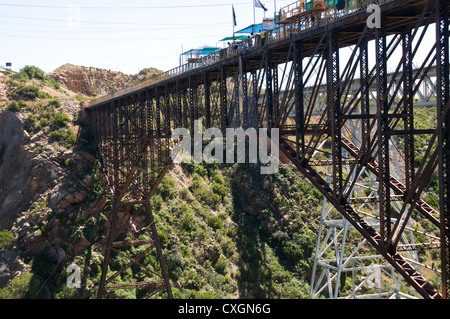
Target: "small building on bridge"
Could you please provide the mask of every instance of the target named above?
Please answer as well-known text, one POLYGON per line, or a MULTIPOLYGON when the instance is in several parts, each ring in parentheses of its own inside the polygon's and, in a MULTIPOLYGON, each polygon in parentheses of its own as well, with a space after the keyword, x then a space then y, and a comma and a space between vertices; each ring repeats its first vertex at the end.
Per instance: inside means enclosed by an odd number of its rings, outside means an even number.
POLYGON ((222 48, 207 46, 206 45, 199 48, 193 49, 187 51, 182 53, 180 57, 180 65, 188 64, 192 67, 196 67, 201 61, 202 58, 206 56, 213 55, 218 52, 222 48))

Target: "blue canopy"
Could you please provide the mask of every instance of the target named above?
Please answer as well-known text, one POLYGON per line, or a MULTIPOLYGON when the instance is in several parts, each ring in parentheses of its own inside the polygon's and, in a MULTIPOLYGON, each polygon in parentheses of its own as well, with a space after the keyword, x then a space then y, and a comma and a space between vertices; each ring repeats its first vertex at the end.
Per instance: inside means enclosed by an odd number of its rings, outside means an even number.
POLYGON ((188 51, 182 53, 182 55, 186 55, 195 56, 193 55, 201 56, 208 55, 215 52, 220 51, 220 48, 205 46, 195 49, 192 49, 188 51))
POLYGON ((243 40, 248 38, 248 36, 229 36, 231 37, 226 37, 218 41, 223 41, 238 40, 243 40))
MULTIPOLYGON (((263 23, 260 24, 253 24, 241 30, 235 32, 235 33, 248 34, 252 33, 256 34, 266 30, 263 30, 263 23)), ((274 28, 276 28, 280 25, 278 24, 274 24, 274 28)))
POLYGON ((242 33, 246 34, 255 33, 260 33, 263 28, 263 24, 262 23, 260 24, 253 24, 241 30, 234 32, 237 33, 242 33))

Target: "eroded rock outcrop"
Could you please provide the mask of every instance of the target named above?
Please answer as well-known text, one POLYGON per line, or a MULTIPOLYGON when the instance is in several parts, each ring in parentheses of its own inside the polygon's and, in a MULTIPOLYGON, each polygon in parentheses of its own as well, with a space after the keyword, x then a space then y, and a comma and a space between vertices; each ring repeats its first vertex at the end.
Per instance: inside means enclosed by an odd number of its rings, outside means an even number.
POLYGON ((15 278, 18 278, 22 273, 30 271, 31 267, 23 262, 18 256, 17 252, 12 250, 2 249, 0 252, 0 287, 4 286, 10 281, 15 278))
POLYGON ((35 153, 29 151, 25 145, 29 137, 24 130, 22 123, 15 113, 7 110, 0 110, 0 143, 4 149, 4 153, 2 157, 2 163, 0 166, 0 229, 11 227, 13 222, 17 218, 18 214, 28 209, 31 202, 36 201, 43 192, 45 192, 52 180, 57 178, 57 168, 50 160, 37 157, 35 153))
POLYGON ((113 93, 126 88, 149 78, 162 72, 153 68, 149 68, 142 70, 138 75, 127 75, 121 72, 118 72, 90 67, 75 66, 70 64, 65 64, 49 74, 49 77, 62 84, 72 91, 85 96, 93 97, 97 97, 113 93))
POLYGON ((66 86, 69 90, 87 96, 100 96, 112 93, 125 88, 130 81, 131 77, 122 73, 99 69, 81 67, 67 64, 62 66, 50 74, 49 77, 66 86))

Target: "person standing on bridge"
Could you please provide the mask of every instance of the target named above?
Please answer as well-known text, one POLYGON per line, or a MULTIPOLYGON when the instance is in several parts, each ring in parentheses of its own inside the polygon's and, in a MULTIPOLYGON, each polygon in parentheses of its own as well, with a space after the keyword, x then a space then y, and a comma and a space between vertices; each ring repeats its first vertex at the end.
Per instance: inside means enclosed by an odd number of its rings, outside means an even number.
POLYGON ((261 46, 264 46, 265 42, 265 33, 262 29, 260 32, 261 44, 261 46))

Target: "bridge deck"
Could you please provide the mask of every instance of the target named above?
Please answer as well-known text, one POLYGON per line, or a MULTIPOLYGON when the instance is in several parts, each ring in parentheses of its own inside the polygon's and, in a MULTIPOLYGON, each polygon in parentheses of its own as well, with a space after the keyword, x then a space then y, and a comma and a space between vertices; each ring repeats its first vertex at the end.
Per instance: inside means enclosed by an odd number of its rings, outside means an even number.
MULTIPOLYGON (((320 20, 313 24, 301 20, 288 24, 282 25, 271 33, 267 33, 264 45, 260 39, 256 37, 241 41, 238 51, 231 48, 226 48, 214 54, 202 58, 198 64, 187 64, 174 68, 155 77, 123 90, 102 97, 88 103, 87 108, 93 107, 129 94, 153 87, 161 86, 191 77, 195 81, 201 81, 204 72, 208 70, 213 78, 218 75, 222 66, 227 67, 227 72, 230 76, 239 72, 239 60, 241 56, 247 63, 247 71, 251 73, 261 68, 261 62, 264 52, 270 51, 273 64, 279 64, 291 61, 286 59, 292 42, 302 40, 302 56, 306 57, 316 54, 317 43, 329 32, 339 32, 340 36, 338 44, 340 48, 351 46, 356 44, 361 34, 366 29, 366 21, 369 15, 366 11, 367 4, 374 1, 361 0, 361 6, 358 10, 323 12, 320 20)), ((401 32, 406 27, 413 28, 419 19, 426 1, 404 1, 383 0, 377 2, 382 3, 383 9, 388 11, 387 15, 386 31, 387 35, 401 32)))

